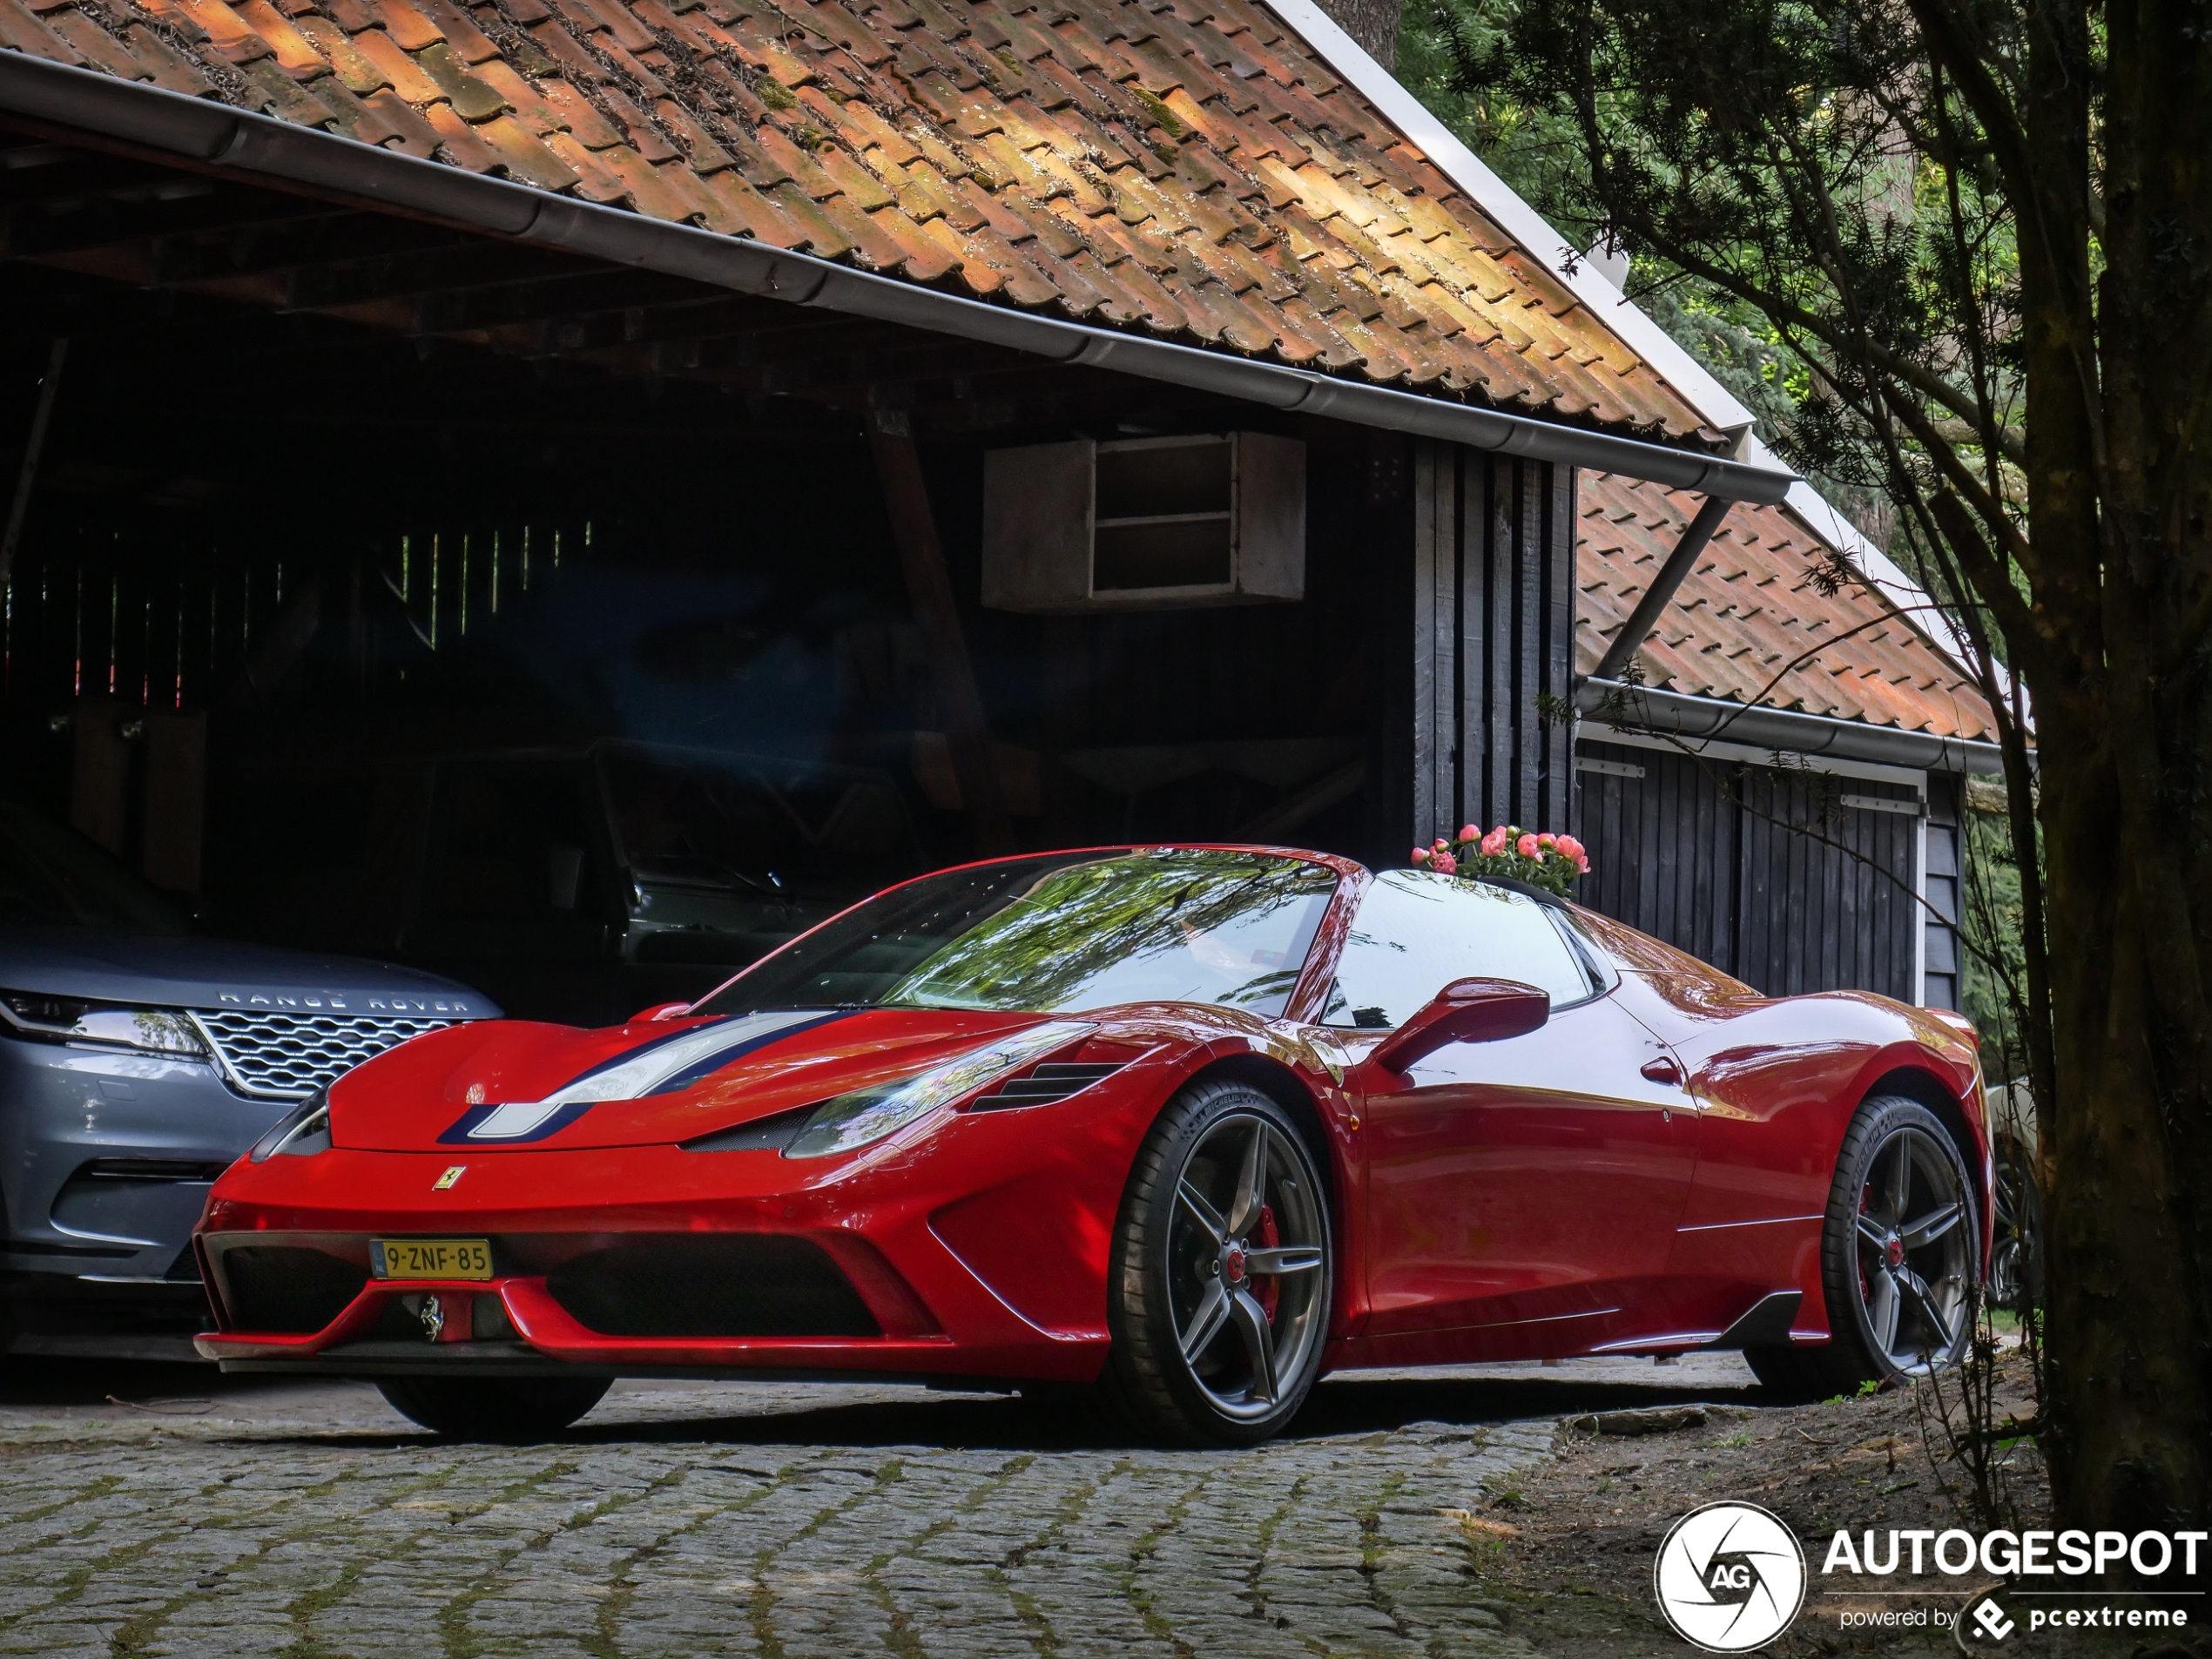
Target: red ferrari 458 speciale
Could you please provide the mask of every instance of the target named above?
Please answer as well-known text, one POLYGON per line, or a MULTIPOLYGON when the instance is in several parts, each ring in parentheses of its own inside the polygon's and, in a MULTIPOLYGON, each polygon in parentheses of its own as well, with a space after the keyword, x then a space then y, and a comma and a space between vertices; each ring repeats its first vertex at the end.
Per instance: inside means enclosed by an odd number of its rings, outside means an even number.
POLYGON ((228 1369, 368 1376, 415 1421, 456 1435, 550 1434, 577 1419, 622 1375, 896 1377, 972 1386, 1092 1386, 1143 1433, 1184 1442, 1251 1443, 1282 1428, 1325 1370, 1738 1348, 1770 1387, 1818 1396, 1954 1359, 1967 1341, 1991 1212, 1991 1169, 1973 1032, 1961 1019, 1854 992, 1770 999, 1615 921, 1521 887, 1258 846, 1143 846, 1025 855, 949 870, 893 887, 777 949, 705 999, 596 1031, 513 1021, 451 1026, 375 1057, 292 1114, 215 1184, 196 1243, 219 1325, 199 1346, 228 1369))

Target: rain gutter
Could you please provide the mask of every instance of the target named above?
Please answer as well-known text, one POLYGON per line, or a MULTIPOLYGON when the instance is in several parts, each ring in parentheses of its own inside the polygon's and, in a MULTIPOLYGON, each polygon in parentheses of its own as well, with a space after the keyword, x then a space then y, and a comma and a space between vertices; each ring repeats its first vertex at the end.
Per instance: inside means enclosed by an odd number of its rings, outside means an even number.
POLYGON ((1924 771, 1998 776, 2004 769, 1999 745, 1671 691, 1591 677, 1580 681, 1576 690, 1577 712, 1624 730, 1681 739, 1692 745, 1709 739, 1745 746, 1924 771))
POLYGON ((1033 314, 951 294, 807 255, 547 192, 212 102, 9 51, 0 51, 0 111, 37 123, 58 138, 83 134, 148 157, 417 216, 537 246, 779 300, 916 328, 1233 398, 1259 406, 1626 475, 1729 499, 1770 504, 1783 500, 1796 479, 1786 471, 1320 374, 1314 372, 1033 314))

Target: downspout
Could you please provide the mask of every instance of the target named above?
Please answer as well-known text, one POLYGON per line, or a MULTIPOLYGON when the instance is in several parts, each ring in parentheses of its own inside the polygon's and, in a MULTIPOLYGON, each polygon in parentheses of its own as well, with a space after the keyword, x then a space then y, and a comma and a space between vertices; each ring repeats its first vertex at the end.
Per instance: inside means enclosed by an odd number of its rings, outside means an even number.
POLYGON ((1602 681, 1615 681, 1656 626, 1662 613, 1733 504, 1725 497, 1710 495, 1682 534, 1679 540, 1589 678, 1602 681))

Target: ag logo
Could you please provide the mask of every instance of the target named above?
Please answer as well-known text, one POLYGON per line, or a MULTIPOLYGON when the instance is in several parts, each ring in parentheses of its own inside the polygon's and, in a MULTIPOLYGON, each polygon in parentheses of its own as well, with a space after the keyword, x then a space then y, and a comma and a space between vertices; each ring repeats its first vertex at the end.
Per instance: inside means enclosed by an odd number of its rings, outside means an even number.
POLYGON ((1981 1634, 1993 1642, 2001 1642, 2014 1631, 2016 1626, 1993 1598, 1985 1598, 1972 1609, 1971 1617, 1981 1634))
POLYGON ((1719 1501, 1693 1511, 1675 1524, 1661 1545, 1655 1568, 1655 1590, 1660 1608, 1677 1634, 1704 1651, 1730 1654, 1745 1652, 1765 1645, 1786 1629, 1802 1608, 1808 1573, 1801 1548, 1790 1529, 1773 1514, 1754 1505, 1719 1501))

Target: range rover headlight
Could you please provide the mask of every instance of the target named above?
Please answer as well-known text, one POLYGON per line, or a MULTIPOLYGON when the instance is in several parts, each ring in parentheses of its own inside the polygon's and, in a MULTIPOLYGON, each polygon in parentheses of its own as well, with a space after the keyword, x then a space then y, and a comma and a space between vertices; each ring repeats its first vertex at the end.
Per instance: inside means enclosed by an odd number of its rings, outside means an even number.
POLYGON ((249 1162, 260 1163, 276 1155, 313 1156, 330 1149, 332 1143, 329 1129, 327 1086, 299 1103, 261 1137, 248 1152, 249 1162))
POLYGON ((143 1008, 39 994, 0 991, 0 1024, 14 1035, 48 1042, 127 1049, 203 1061, 210 1057, 207 1048, 189 1015, 170 1010, 143 1008))
POLYGON ((1096 1025, 1077 1022, 1050 1022, 1000 1040, 912 1077, 853 1091, 821 1103, 782 1152, 786 1158, 817 1158, 855 1150, 887 1137, 934 1109, 969 1095, 995 1079, 1096 1030, 1096 1025))

